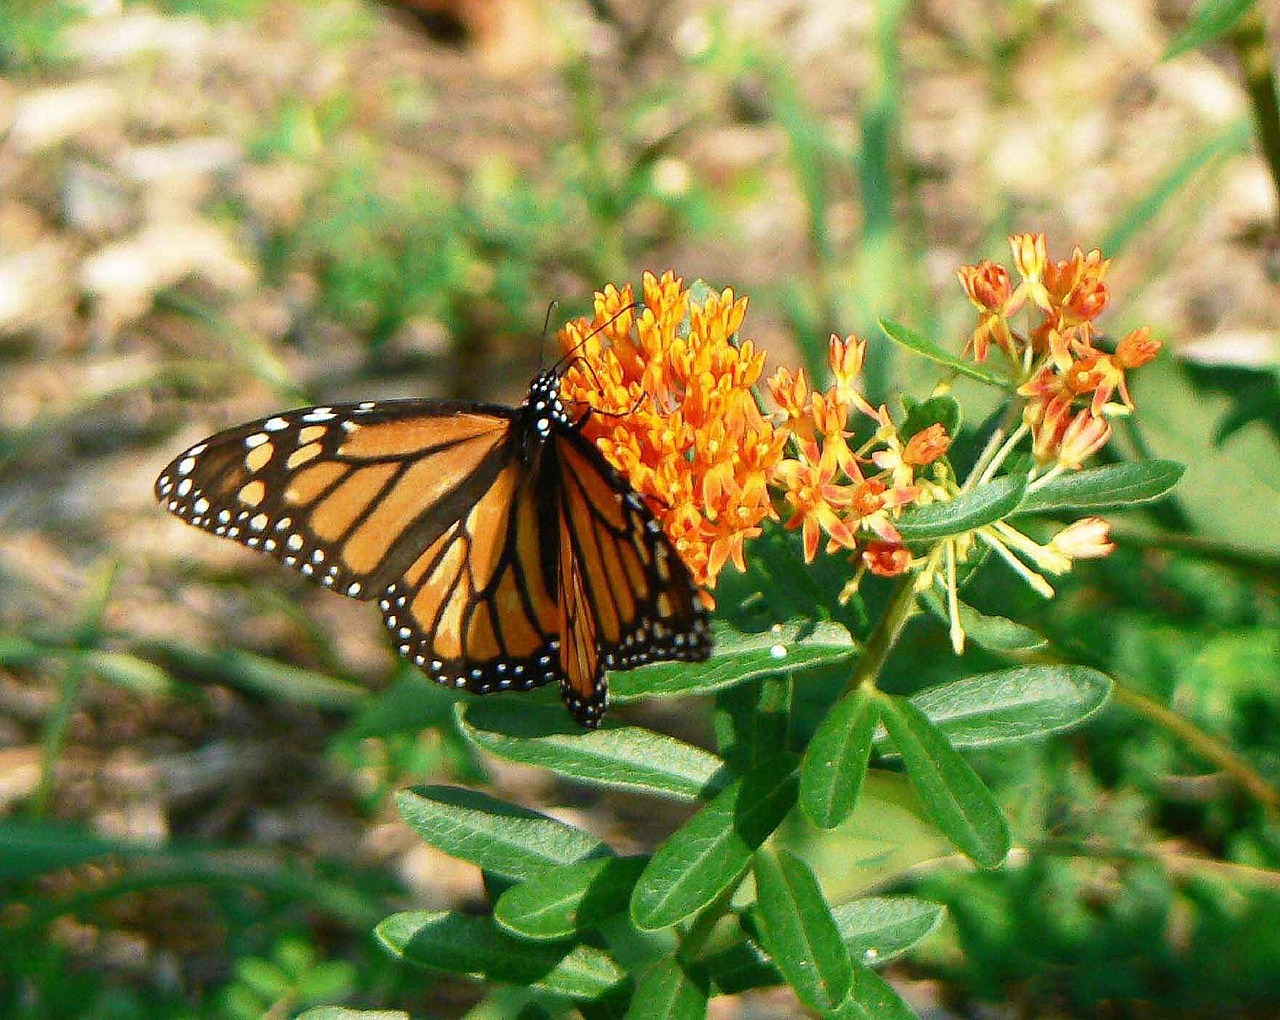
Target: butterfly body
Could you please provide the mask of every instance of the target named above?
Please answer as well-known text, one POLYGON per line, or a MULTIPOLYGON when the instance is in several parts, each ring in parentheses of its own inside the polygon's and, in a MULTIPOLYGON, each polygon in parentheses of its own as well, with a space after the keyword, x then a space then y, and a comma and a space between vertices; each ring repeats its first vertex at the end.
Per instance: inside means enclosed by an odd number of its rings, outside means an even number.
POLYGON ((522 406, 408 400, 311 407, 277 415, 218 433, 175 458, 156 481, 156 496, 169 511, 191 524, 258 550, 343 595, 377 602, 399 652, 439 683, 480 694, 529 689, 555 680, 573 717, 586 726, 597 726, 607 705, 606 671, 663 659, 702 660, 711 647, 706 617, 691 577, 647 505, 581 431, 585 418, 571 415, 560 399, 558 374, 550 370, 536 377, 522 406))

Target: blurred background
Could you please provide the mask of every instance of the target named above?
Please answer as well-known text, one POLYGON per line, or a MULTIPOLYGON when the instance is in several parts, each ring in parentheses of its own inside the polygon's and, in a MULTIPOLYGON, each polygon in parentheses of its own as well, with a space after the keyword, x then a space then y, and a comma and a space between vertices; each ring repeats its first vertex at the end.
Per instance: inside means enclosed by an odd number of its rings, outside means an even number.
MULTIPOLYGON (((879 876, 879 890, 908 890, 948 903, 949 922, 887 976, 929 1017, 1280 1016, 1280 497, 1276 184, 1257 148, 1238 35, 1163 59, 1195 15, 1189 2, 739 0, 315 0, 0 0, 0 1015, 26 1018, 291 1016, 306 1005, 343 1001, 442 1017, 487 1015, 480 988, 395 968, 370 941, 369 927, 394 907, 476 905, 484 894, 475 870, 426 850, 390 809, 389 792, 416 781, 484 782, 632 849, 651 845, 682 819, 473 755, 456 735, 449 696, 394 659, 375 614, 166 517, 150 495, 154 476, 176 451, 217 429, 299 403, 409 396, 518 400, 546 351, 543 318, 587 312, 593 290, 667 269, 751 296, 745 332, 781 363, 820 369, 830 331, 872 337, 871 392, 927 394, 935 373, 891 356, 875 320, 899 320, 958 351, 973 323, 954 269, 988 256, 1007 261, 1006 233, 1046 230, 1054 258, 1078 244, 1114 256, 1109 333, 1148 323, 1174 354, 1139 374, 1140 424, 1120 444, 1190 464, 1176 504, 1121 525, 1122 551, 1080 573, 1052 606, 1008 606, 1123 680, 1130 690, 1082 733, 1032 749, 973 756, 1008 808, 1022 848, 1004 871, 974 876, 950 861, 879 876)), ((940 627, 899 664, 904 689, 931 681, 948 654, 940 627)), ((802 1016, 786 997, 759 993, 714 1002, 717 1017, 802 1016)), ((648 721, 706 741, 706 718, 661 704, 639 710, 648 721)))

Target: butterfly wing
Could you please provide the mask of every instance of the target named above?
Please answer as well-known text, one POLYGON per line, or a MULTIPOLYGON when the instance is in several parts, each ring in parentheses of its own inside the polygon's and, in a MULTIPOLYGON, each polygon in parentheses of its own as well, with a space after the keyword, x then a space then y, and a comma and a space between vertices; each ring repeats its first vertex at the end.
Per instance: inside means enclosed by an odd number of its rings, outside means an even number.
POLYGON ((554 678, 555 591, 549 590, 533 476, 520 459, 513 410, 501 406, 413 401, 389 401, 299 409, 218 433, 175 458, 156 480, 156 495, 169 511, 190 524, 263 552, 329 588, 356 599, 376 599, 401 652, 439 682, 480 692, 534 686, 554 678))
POLYGON ((643 500, 590 442, 574 431, 558 435, 555 450, 559 495, 560 676, 562 696, 572 715, 586 726, 597 726, 608 702, 606 668, 628 669, 652 661, 674 659, 695 661, 707 658, 711 646, 707 617, 690 574, 643 500))

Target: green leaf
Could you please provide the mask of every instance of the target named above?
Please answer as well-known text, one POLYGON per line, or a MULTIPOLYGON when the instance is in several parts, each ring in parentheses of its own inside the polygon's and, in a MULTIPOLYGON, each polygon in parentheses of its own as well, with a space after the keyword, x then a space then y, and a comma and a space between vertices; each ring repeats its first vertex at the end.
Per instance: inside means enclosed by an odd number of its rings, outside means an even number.
POLYGON ((1280 442, 1261 421, 1235 432, 1227 441, 1217 445, 1210 440, 1217 423, 1230 407, 1228 400, 1194 387, 1184 369, 1168 357, 1160 357, 1131 375, 1130 388, 1139 411, 1133 422, 1144 444, 1154 456, 1171 458, 1186 465, 1186 475, 1176 494, 1178 506, 1190 520, 1193 534, 1211 538, 1215 546, 1270 562, 1280 547, 1280 442))
MULTIPOLYGON (((1004 617, 982 613, 962 600, 957 600, 960 622, 967 639, 980 647, 1015 658, 1021 655, 1029 655, 1046 650, 1049 645, 1048 639, 1034 629, 1004 617)), ((920 593, 920 599, 938 619, 949 625, 950 617, 944 596, 934 586, 920 593)))
POLYGON ((766 851, 757 852, 754 865, 757 894, 758 916, 764 943, 776 964, 803 1003, 816 1010, 829 1010, 844 1000, 849 993, 852 981, 852 969, 848 952, 814 875, 800 858, 784 850, 775 857, 766 851))
POLYGON ((449 912, 414 911, 392 914, 375 928, 375 935, 390 952, 408 962, 434 970, 473 976, 481 980, 503 982, 557 993, 573 999, 593 1000, 601 997, 625 979, 625 973, 604 952, 593 947, 534 944, 511 937, 500 931, 489 918, 449 912))
POLYGON ((955 438, 959 433, 961 414, 959 404, 954 397, 946 394, 939 394, 919 402, 904 398, 907 409, 907 416, 899 432, 901 439, 905 441, 935 424, 941 424, 949 435, 955 438))
POLYGON ((339 1006, 323 1006, 307 1010, 298 1016, 295 1020, 411 1020, 409 1013, 397 1010, 362 1010, 339 1006))
POLYGON ((915 1013, 883 978, 868 968, 856 965, 853 988, 849 998, 837 1009, 826 1015, 833 1020, 919 1020, 915 1013))
POLYGON ((698 799, 721 785, 724 762, 712 753, 685 742, 637 726, 609 726, 589 732, 573 722, 559 706, 537 706, 509 701, 490 701, 460 705, 458 715, 463 734, 473 745, 510 761, 542 767, 572 780, 689 801, 698 799))
POLYGON ((546 869, 540 874, 510 888, 500 896, 494 908, 494 918, 497 924, 511 933, 528 939, 541 940, 564 938, 626 910, 634 887, 649 860, 648 856, 602 857, 546 869))
POLYGON ((896 525, 903 538, 909 541, 929 541, 964 533, 1005 518, 1017 508, 1024 495, 1026 478, 1020 475, 999 477, 972 490, 961 492, 953 500, 921 506, 912 506, 905 510, 896 525))
MULTIPOLYGON (((831 913, 853 965, 880 966, 898 957, 937 929, 945 913, 944 906, 912 897, 866 897, 833 907, 831 913)), ((725 994, 736 994, 756 988, 774 986, 783 979, 763 949, 748 937, 699 961, 719 991, 725 994)))
POLYGON ((946 911, 941 904, 907 896, 865 897, 832 907, 832 914, 853 962, 871 966, 882 965, 901 955, 936 930, 941 923, 946 911))
POLYGON ((872 739, 879 716, 879 703, 870 691, 859 688, 841 698, 818 727, 807 749, 800 782, 800 802, 807 816, 821 828, 833 828, 848 818, 855 806, 866 774, 872 739))
POLYGON ((717 694, 713 719, 717 748, 735 773, 746 772, 760 762, 775 755, 780 748, 786 747, 794 683, 790 677, 773 676, 724 690, 717 694))
MULTIPOLYGON (((1113 686, 1109 676, 1083 666, 1045 664, 1027 666, 968 677, 921 691, 909 699, 945 737, 952 747, 976 748, 1011 743, 1062 732, 1080 725, 1106 705, 1113 686)), ((876 733, 876 745, 882 752, 890 750, 884 729, 876 733)))
POLYGON ((669 662, 657 663, 611 676, 611 701, 624 703, 646 697, 710 692, 747 681, 786 672, 793 673, 851 659, 857 652, 857 647, 846 629, 836 623, 820 622, 815 624, 793 623, 776 626, 759 633, 741 633, 725 626, 716 626, 714 648, 710 658, 702 663, 669 662))
POLYGON ((708 1000, 705 991, 689 978, 675 961, 663 960, 651 966, 640 974, 624 1020, 702 1020, 706 1017, 708 1000))
POLYGON ((1049 511, 1096 511, 1125 508, 1159 500, 1171 491, 1185 472, 1184 465, 1168 460, 1152 460, 1111 465, 1060 474, 1043 485, 1028 490, 1015 510, 1017 515, 1049 511))
POLYGON ((510 804, 479 792, 444 786, 424 786, 400 792, 395 800, 402 817, 427 843, 449 855, 470 862, 487 871, 516 880, 533 878, 550 865, 566 864, 611 852, 598 838, 536 812, 510 804))
POLYGON ((708 906, 746 872, 753 853, 777 827, 796 800, 796 756, 782 753, 737 779, 661 845, 639 879, 631 900, 631 917, 639 929, 655 930, 675 925, 708 906))
POLYGON ((1257 0, 1206 0, 1196 11, 1189 26, 1169 45, 1163 56, 1163 60, 1168 60, 1190 50, 1200 48, 1224 36, 1231 31, 1245 14, 1255 7, 1257 0))
POLYGON ((908 776, 938 826, 959 849, 982 867, 996 867, 1006 858, 1011 842, 1008 824, 990 792, 977 775, 915 704, 898 698, 882 696, 882 717, 889 733, 902 755, 908 776))
POLYGON ((945 366, 960 374, 1003 389, 1013 389, 1013 382, 1009 376, 974 362, 963 359, 943 349, 922 335, 903 325, 881 318, 879 325, 886 335, 897 344, 934 362, 945 366))

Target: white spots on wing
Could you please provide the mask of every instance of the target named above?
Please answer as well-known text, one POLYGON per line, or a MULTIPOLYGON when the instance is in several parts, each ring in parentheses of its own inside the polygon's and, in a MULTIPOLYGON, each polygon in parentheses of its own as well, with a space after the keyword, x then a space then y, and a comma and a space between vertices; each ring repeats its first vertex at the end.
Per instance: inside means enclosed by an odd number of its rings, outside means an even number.
POLYGON ((308 412, 302 416, 301 420, 305 422, 320 422, 332 420, 336 415, 331 407, 326 406, 324 407, 318 407, 308 412))
POLYGON ((177 495, 181 497, 185 497, 191 492, 193 485, 192 479, 188 478, 184 478, 179 484, 177 488, 177 495))
POLYGON ((264 429, 270 432, 274 432, 283 430, 287 428, 288 424, 287 420, 278 416, 269 419, 263 424, 264 429))
POLYGON ((260 432, 248 436, 244 441, 246 448, 253 449, 260 446, 270 441, 270 437, 264 432, 260 432))

